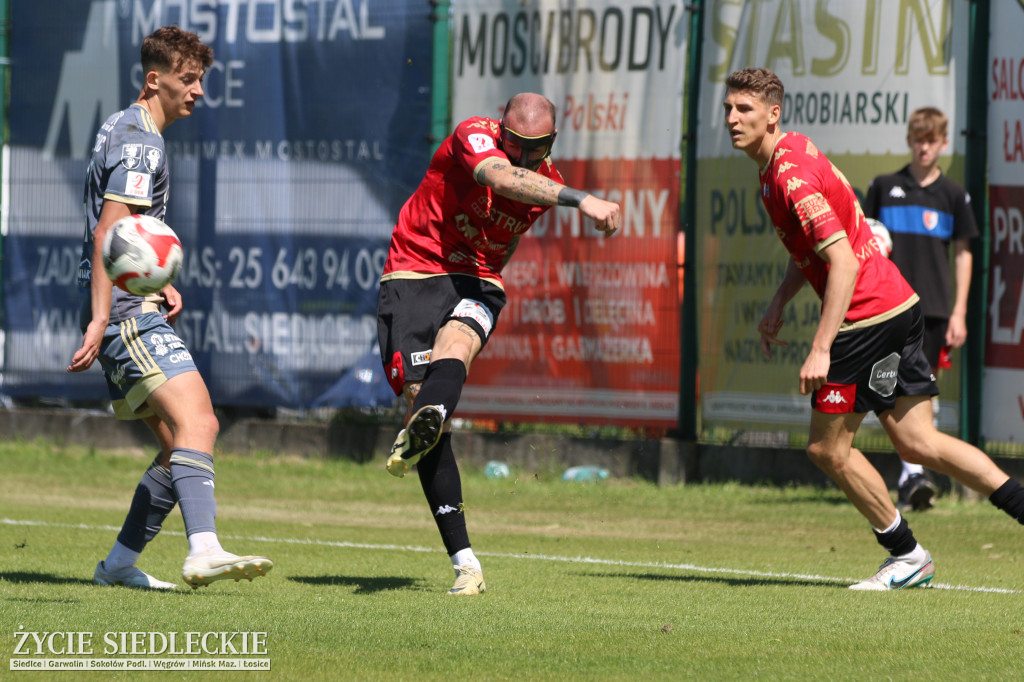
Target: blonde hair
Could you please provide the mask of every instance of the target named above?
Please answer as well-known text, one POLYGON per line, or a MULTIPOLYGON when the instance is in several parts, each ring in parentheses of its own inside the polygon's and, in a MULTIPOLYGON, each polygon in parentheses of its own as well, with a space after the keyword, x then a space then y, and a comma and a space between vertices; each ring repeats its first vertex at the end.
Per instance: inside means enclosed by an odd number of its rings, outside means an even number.
POLYGON ((948 117, 940 110, 934 107, 921 107, 911 113, 908 123, 908 138, 912 140, 917 139, 934 139, 941 140, 948 137, 948 117))

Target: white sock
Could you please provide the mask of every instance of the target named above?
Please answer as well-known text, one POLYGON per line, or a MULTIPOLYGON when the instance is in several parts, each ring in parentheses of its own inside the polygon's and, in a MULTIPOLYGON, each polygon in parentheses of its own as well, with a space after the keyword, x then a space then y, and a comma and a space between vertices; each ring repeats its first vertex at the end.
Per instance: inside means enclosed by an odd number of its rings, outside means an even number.
POLYGON ((109 571, 117 571, 124 568, 135 565, 141 553, 132 550, 119 542, 115 542, 108 556, 104 561, 104 567, 109 571))
POLYGON ((207 531, 193 533, 188 536, 189 548, 189 556, 212 550, 219 551, 223 551, 216 533, 207 531))
POLYGON ((873 528, 877 533, 882 534, 890 532, 896 529, 900 522, 902 517, 897 509, 897 515, 895 519, 888 527, 883 530, 875 528, 873 528))
POLYGON ((465 548, 450 556, 453 566, 461 566, 470 565, 481 571, 481 565, 471 548, 465 548))
POLYGON ((898 482, 898 486, 903 486, 907 480, 911 475, 922 474, 924 473, 924 469, 922 465, 903 462, 901 474, 898 482))
POLYGON ((922 562, 926 557, 926 552, 922 546, 918 543, 912 551, 904 555, 895 557, 902 560, 910 560, 918 562, 922 562))

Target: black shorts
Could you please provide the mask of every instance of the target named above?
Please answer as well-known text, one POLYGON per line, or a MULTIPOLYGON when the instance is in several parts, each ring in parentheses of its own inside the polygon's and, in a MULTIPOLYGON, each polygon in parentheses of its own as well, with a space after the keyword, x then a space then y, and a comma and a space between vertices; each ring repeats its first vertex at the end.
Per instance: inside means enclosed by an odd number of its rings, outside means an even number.
POLYGON ((932 368, 940 368, 940 355, 942 350, 946 345, 945 337, 948 327, 948 320, 936 317, 926 317, 924 325, 924 334, 923 349, 926 357, 932 368))
POLYGON ((396 395, 400 395, 404 383, 422 381, 426 372, 437 333, 449 320, 457 319, 474 329, 485 346, 507 301, 504 291, 494 284, 469 275, 443 275, 418 279, 392 279, 381 283, 378 304, 378 339, 382 362, 389 382, 396 395))
POLYGON ((930 365, 923 351, 924 320, 920 305, 916 303, 912 308, 885 322, 872 326, 839 333, 831 346, 831 364, 826 385, 811 394, 812 408, 824 413, 864 413, 871 411, 879 414, 894 407, 896 399, 901 396, 933 396, 939 393, 930 365))

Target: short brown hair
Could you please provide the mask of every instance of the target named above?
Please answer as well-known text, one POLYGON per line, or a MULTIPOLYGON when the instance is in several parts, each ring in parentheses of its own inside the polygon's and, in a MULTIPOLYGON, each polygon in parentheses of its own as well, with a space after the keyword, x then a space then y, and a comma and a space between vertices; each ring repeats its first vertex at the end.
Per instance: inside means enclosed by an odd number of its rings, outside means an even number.
POLYGON ((948 137, 948 118, 940 109, 933 107, 921 107, 911 113, 908 123, 908 139, 942 140, 948 137))
POLYGON ((213 64, 213 49, 202 42, 195 32, 186 31, 175 25, 170 25, 158 29, 143 39, 141 47, 141 63, 145 73, 153 70, 172 71, 181 69, 186 63, 193 62, 207 69, 213 64))
POLYGON ((751 92, 768 104, 782 106, 784 97, 784 87, 777 75, 768 69, 749 67, 732 73, 725 79, 726 87, 732 90, 751 92))

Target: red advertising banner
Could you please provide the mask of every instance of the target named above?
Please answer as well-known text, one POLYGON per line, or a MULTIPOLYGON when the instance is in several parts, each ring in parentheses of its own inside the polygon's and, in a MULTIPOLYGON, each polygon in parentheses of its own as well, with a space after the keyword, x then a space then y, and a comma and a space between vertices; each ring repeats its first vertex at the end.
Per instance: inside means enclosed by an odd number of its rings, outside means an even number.
POLYGON ((677 422, 677 399, 680 364, 679 309, 676 260, 679 159, 618 160, 555 162, 570 186, 590 188, 593 193, 623 205, 623 228, 607 240, 574 210, 552 209, 527 234, 504 273, 509 301, 499 320, 497 332, 472 366, 472 380, 465 390, 472 414, 510 419, 530 417, 558 421, 586 419, 612 424, 671 427, 677 422))
POLYGON ((988 368, 1024 369, 1024 278, 1024 187, 990 186, 990 218, 991 240, 989 297, 989 324, 986 336, 985 359, 988 368))

